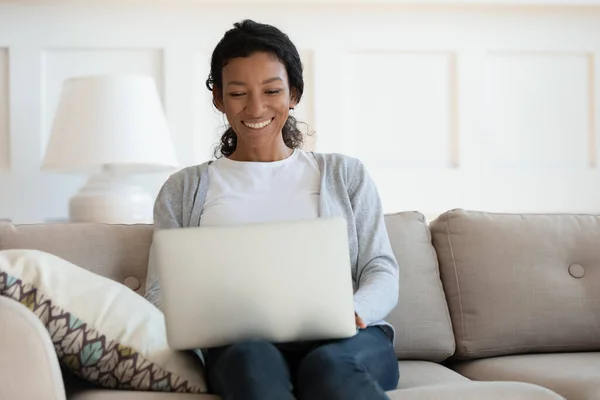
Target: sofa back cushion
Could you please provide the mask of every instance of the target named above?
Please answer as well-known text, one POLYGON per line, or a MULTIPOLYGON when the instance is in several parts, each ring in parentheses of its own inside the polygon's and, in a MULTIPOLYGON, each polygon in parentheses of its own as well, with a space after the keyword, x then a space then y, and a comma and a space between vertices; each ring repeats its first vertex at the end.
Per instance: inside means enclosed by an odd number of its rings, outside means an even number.
POLYGON ((28 249, 44 251, 55 255, 95 273, 107 277, 124 284, 140 294, 144 295, 149 251, 152 239, 153 229, 151 225, 116 225, 85 223, 56 223, 21 225, 15 226, 9 223, 0 223, 0 250, 15 249, 28 249))
POLYGON ((456 210, 452 210, 442 215, 431 223, 433 241, 439 260, 442 279, 450 310, 457 344, 456 358, 469 359, 523 353, 600 350, 600 216, 584 215, 501 214, 456 210))
POLYGON ((395 327, 396 333, 395 351, 399 359, 442 361, 453 354, 455 345, 450 318, 438 270, 437 258, 431 242, 430 232, 423 215, 417 212, 404 212, 384 216, 392 247, 399 265, 400 278, 400 288, 398 305, 386 319, 395 327))

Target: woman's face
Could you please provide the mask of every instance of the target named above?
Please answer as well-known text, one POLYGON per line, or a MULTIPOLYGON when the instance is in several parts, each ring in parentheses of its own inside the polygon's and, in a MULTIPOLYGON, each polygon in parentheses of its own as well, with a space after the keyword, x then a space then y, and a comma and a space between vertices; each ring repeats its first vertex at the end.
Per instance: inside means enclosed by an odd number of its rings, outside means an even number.
POLYGON ((231 59, 222 71, 222 93, 213 92, 215 96, 215 104, 220 111, 226 114, 229 123, 237 135, 237 141, 238 147, 255 148, 277 145, 281 140, 282 129, 287 120, 289 113, 289 109, 296 106, 293 94, 289 87, 288 78, 285 66, 273 55, 263 52, 256 52, 249 56, 231 59))

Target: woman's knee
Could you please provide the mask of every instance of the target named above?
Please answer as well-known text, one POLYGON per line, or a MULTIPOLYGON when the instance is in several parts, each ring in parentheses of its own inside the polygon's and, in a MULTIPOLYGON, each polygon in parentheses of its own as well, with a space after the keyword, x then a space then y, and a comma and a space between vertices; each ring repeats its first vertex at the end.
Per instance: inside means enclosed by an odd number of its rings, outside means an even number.
POLYGON ((324 345, 310 352, 300 364, 298 372, 300 381, 304 378, 316 379, 314 378, 329 379, 336 375, 343 374, 349 369, 355 371, 361 368, 354 355, 339 351, 335 346, 324 345))
POLYGON ((278 375, 284 375, 287 373, 282 355, 273 344, 265 341, 243 341, 222 348, 209 350, 206 359, 206 369, 209 379, 216 386, 220 386, 219 382, 234 379, 232 380, 239 381, 254 380, 261 376, 267 376, 271 378, 278 375))
POLYGON ((245 341, 222 348, 209 351, 218 351, 208 355, 207 372, 210 387, 212 392, 224 398, 269 399, 291 399, 292 386, 288 370, 282 355, 274 345, 268 342, 260 341, 245 341))
POLYGON ((349 353, 340 351, 339 347, 325 345, 314 350, 305 356, 297 371, 298 393, 300 399, 309 399, 313 400, 328 399, 339 399, 352 398, 349 392, 349 383, 354 377, 364 375, 365 370, 358 362, 354 355, 349 353))

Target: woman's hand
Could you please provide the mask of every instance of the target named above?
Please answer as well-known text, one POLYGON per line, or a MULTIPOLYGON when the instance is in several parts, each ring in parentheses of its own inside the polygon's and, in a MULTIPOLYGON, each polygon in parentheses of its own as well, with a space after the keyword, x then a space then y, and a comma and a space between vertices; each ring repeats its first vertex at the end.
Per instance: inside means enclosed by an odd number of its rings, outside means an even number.
POLYGON ((356 326, 361 329, 363 329, 367 328, 367 326, 364 322, 361 317, 359 317, 355 312, 355 318, 356 326))

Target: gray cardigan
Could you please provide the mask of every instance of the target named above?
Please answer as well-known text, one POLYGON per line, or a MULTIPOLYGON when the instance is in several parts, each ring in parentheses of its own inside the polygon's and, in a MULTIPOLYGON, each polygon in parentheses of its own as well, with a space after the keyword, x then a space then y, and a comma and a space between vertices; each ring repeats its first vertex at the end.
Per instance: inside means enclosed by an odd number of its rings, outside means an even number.
MULTIPOLYGON (((377 189, 362 163, 357 159, 338 154, 312 153, 317 160, 321 173, 321 187, 319 205, 319 217, 342 216, 347 221, 352 275, 355 293, 354 298, 355 311, 367 325, 383 325, 388 327, 393 340, 393 328, 383 320, 397 304, 399 288, 399 269, 390 244, 384 220, 382 206, 377 189)), ((199 226, 204 202, 208 187, 208 169, 210 161, 199 165, 185 168, 171 175, 159 191, 154 208, 154 219, 155 229, 166 229, 195 226, 199 226)), ((150 259, 145 297, 161 309, 160 289, 154 262, 150 259)))

